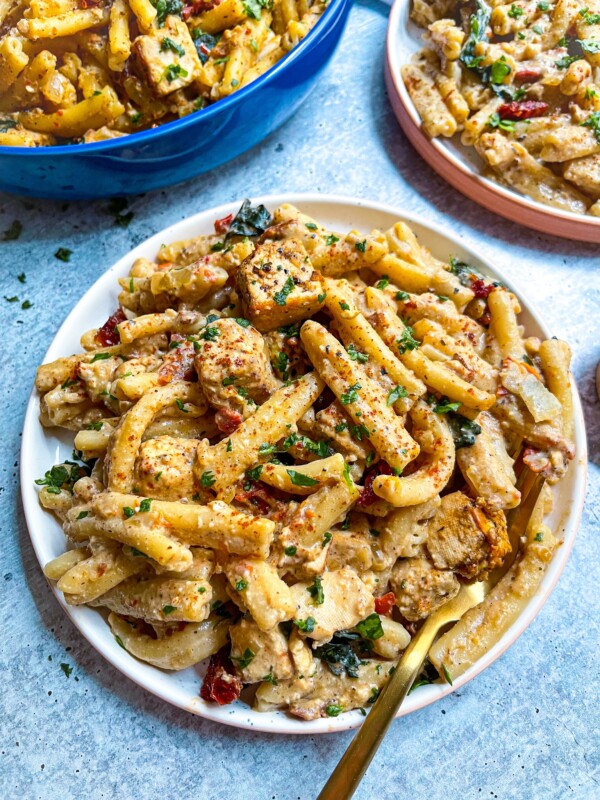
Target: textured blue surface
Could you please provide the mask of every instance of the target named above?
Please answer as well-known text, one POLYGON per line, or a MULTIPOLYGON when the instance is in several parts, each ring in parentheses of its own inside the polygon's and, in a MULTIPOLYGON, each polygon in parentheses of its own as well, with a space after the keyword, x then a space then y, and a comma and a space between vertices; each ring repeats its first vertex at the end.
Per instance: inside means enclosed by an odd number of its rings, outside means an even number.
POLYGON ((600 409, 594 387, 594 367, 599 358, 600 258, 597 246, 572 243, 526 230, 482 210, 443 183, 407 145, 388 106, 382 79, 386 7, 370 1, 355 5, 343 43, 314 95, 281 130, 236 162, 175 189, 132 200, 133 220, 127 230, 114 225, 105 202, 69 205, 44 201, 24 202, 0 195, 0 252, 4 281, 2 294, 32 301, 29 311, 1 299, 3 394, 0 421, 3 438, 0 460, 2 546, 0 550, 0 608, 4 627, 0 643, 0 796, 9 800, 233 800, 312 800, 337 761, 353 734, 291 738, 226 729, 169 707, 123 678, 92 650, 58 609, 35 560, 24 523, 18 492, 17 466, 23 411, 37 364, 66 313, 106 267, 151 233, 194 212, 244 195, 284 191, 340 192, 390 202, 449 227, 508 272, 518 286, 535 298, 555 334, 569 340, 574 350, 574 372, 585 404, 592 460, 586 510, 574 551, 557 588, 537 619, 506 654, 460 692, 393 724, 357 795, 357 800, 564 800, 596 800, 600 795, 599 753, 600 725, 598 677, 600 561, 598 539, 600 488, 600 409), (18 242, 2 243, 2 233, 17 218, 25 226, 18 242), (59 245, 74 250, 69 264, 53 258, 59 245), (61 670, 61 662, 74 668, 69 679, 61 670), (16 278, 24 270, 26 284, 16 278))
POLYGON ((274 67, 249 85, 204 110, 151 130, 129 136, 81 146, 64 146, 49 148, 17 148, 0 146, 0 189, 16 194, 55 199, 95 199, 118 194, 132 195, 176 184, 213 169, 245 152, 279 128, 296 110, 313 89, 318 78, 330 59, 340 40, 353 0, 332 0, 313 31, 274 67))

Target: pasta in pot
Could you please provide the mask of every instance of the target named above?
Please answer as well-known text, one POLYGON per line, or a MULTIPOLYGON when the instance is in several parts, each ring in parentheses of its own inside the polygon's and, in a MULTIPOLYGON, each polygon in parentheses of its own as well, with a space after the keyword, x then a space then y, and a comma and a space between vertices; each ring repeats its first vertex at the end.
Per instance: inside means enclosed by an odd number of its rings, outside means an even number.
POLYGON ((402 68, 403 81, 420 116, 423 130, 430 138, 459 136, 462 145, 476 149, 485 175, 535 200, 566 212, 600 216, 600 1, 581 3, 560 0, 503 2, 479 0, 469 4, 420 0, 413 3, 411 15, 415 22, 426 29, 424 36, 427 46, 402 68))
POLYGON ((17 2, 0 3, 0 145, 33 147, 47 145, 96 142, 126 135, 186 116, 243 88, 269 69, 310 32, 327 6, 327 0, 98 0, 28 0, 17 2))
MULTIPOLYGON (((256 709, 283 708, 304 719, 334 715, 372 703, 423 620, 458 592, 462 581, 480 578, 502 564, 510 550, 505 512, 520 504, 514 469, 515 452, 551 485, 563 476, 574 454, 568 346, 564 342, 522 338, 516 296, 460 260, 438 261, 402 221, 385 231, 334 233, 289 204, 270 211, 245 201, 238 213, 215 222, 215 233, 161 246, 155 261, 136 261, 120 283, 119 308, 103 326, 82 335, 84 351, 38 367, 42 424, 76 431, 77 460, 53 466, 38 483, 42 505, 59 517, 72 547, 46 566, 45 572, 72 605, 86 604, 110 610, 108 621, 118 642, 135 657, 163 669, 182 670, 210 657, 200 696, 221 704, 236 700, 245 684, 257 684, 256 709)), ((459 674, 499 637, 537 586, 557 544, 543 520, 551 499, 550 488, 542 494, 512 573, 462 626, 458 643, 447 632, 431 656, 441 678, 459 674)))

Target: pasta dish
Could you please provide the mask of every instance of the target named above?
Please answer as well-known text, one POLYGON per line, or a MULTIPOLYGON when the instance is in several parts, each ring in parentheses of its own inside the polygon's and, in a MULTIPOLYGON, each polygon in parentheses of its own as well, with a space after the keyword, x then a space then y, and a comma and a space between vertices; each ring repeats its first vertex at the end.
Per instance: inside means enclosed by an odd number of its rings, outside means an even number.
POLYGON ((0 0, 0 144, 27 147, 108 140, 180 118, 234 93, 264 73, 305 37, 321 16, 327 3, 318 0, 159 0, 0 0))
POLYGON ((404 83, 420 116, 423 130, 430 138, 460 136, 461 145, 475 150, 484 175, 534 200, 563 211, 600 216, 600 1, 580 2, 573 0, 525 0, 521 2, 434 0, 413 0, 411 18, 425 30, 426 47, 401 69, 404 83))
POLYGON ((82 352, 39 366, 36 379, 42 424, 74 431, 74 459, 52 466, 38 481, 41 504, 60 518, 70 547, 44 569, 69 604, 100 607, 118 643, 134 657, 166 670, 182 670, 210 658, 200 694, 205 701, 227 704, 241 697, 261 711, 280 709, 307 720, 370 707, 422 621, 459 592, 462 582, 480 579, 502 563, 510 550, 505 513, 521 503, 515 473, 524 462, 547 480, 513 566, 471 617, 436 641, 419 683, 455 679, 490 648, 514 620, 537 587, 559 543, 543 519, 552 506, 552 485, 562 478, 574 454, 568 346, 563 341, 523 336, 516 295, 459 259, 437 260, 402 220, 388 230, 334 232, 289 204, 272 211, 245 201, 237 213, 215 221, 213 233, 162 245, 153 261, 139 257, 119 284, 118 308, 101 327, 82 334, 82 352))

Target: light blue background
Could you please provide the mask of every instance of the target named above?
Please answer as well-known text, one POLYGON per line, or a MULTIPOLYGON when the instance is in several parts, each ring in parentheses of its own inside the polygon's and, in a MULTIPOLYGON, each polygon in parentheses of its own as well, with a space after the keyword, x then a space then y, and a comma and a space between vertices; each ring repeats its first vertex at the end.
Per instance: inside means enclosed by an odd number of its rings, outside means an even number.
POLYGON ((25 226, 18 242, 0 243, 4 295, 32 301, 31 310, 1 300, 3 399, 0 408, 1 617, 0 660, 0 796, 9 800, 114 800, 312 800, 349 742, 352 734, 294 738, 231 730, 174 709, 141 690, 106 663, 72 627, 53 599, 30 547, 19 497, 18 462, 23 413, 36 368, 62 320, 80 296, 109 265, 150 234, 199 210, 247 195, 285 191, 337 192, 392 203, 451 228, 501 267, 537 301, 554 333, 569 340, 574 350, 574 372, 585 404, 592 460, 587 505, 575 549, 556 590, 534 623, 502 658, 460 692, 394 724, 356 796, 361 800, 469 800, 473 798, 544 800, 600 798, 598 657, 600 560, 598 542, 600 412, 594 386, 594 368, 600 356, 600 248, 530 232, 482 210, 443 183, 407 144, 388 105, 382 75, 387 6, 369 1, 356 5, 341 47, 322 82, 300 112, 264 144, 218 172, 131 202, 135 216, 128 230, 115 227, 104 203, 63 205, 0 196, 0 236, 15 218, 25 226), (69 264, 52 256, 60 245, 74 250, 69 264), (60 669, 61 661, 74 667, 70 679, 60 669), (23 270, 28 278, 24 286, 16 278, 23 270))

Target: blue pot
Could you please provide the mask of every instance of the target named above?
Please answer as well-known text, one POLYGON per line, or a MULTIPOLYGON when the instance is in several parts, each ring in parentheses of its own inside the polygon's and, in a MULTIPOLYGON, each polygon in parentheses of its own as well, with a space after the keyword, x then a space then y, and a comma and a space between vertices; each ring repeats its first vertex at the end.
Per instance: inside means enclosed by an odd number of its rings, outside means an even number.
POLYGON ((94 199, 108 196, 137 194, 175 184, 212 170, 246 151, 267 137, 293 114, 315 86, 317 78, 332 57, 342 35, 353 0, 331 0, 330 4, 311 32, 298 45, 267 72, 249 85, 203 110, 153 129, 102 142, 67 146, 28 148, 0 146, 0 189, 16 194, 57 199, 94 199))

